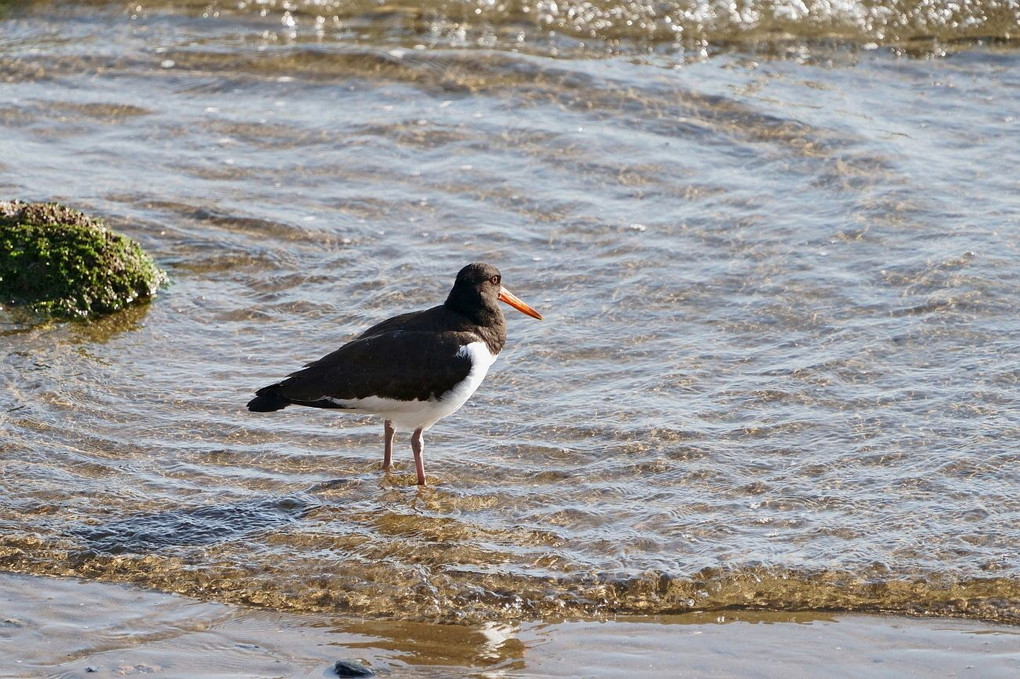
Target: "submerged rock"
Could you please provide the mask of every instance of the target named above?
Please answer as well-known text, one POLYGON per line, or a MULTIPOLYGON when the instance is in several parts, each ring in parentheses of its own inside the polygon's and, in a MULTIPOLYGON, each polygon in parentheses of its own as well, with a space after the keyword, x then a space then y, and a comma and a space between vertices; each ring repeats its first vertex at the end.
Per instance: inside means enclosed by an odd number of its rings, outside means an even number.
POLYGON ((340 677, 371 677, 375 676, 375 672, 358 662, 346 660, 338 660, 334 666, 334 672, 340 677))
POLYGON ((23 306, 44 314, 66 318, 79 318, 116 311, 134 302, 151 298, 167 278, 136 241, 111 231, 98 219, 59 204, 25 203, 18 201, 0 201, 0 305, 23 306))

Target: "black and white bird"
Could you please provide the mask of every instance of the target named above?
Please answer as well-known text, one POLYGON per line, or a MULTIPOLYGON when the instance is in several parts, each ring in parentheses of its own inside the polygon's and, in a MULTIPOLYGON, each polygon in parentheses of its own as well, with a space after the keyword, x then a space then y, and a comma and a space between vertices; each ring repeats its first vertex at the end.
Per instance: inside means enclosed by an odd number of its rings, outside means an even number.
POLYGON ((384 471, 391 468, 393 439, 396 431, 411 431, 418 485, 426 485, 423 455, 423 433, 440 419, 457 411, 478 388, 506 341, 506 320, 497 302, 501 301, 540 321, 543 316, 502 286, 500 271, 491 265, 476 262, 461 269, 445 303, 422 311, 402 314, 377 323, 355 339, 277 383, 259 389, 247 406, 250 411, 265 412, 280 410, 292 404, 380 415, 385 419, 384 471))

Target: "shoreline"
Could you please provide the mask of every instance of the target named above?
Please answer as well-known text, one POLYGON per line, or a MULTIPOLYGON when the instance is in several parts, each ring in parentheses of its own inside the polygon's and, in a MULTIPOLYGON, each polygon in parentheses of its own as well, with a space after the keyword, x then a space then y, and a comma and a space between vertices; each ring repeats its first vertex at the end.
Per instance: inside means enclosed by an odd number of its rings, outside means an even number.
POLYGON ((381 677, 591 677, 601 679, 687 677, 785 677, 807 669, 833 677, 1011 677, 1020 675, 1020 628, 967 620, 843 614, 735 612, 590 621, 495 623, 472 627, 280 612, 202 601, 125 585, 0 572, 0 678, 162 676, 180 679, 234 677, 330 677, 336 660, 353 660, 369 666, 381 677))

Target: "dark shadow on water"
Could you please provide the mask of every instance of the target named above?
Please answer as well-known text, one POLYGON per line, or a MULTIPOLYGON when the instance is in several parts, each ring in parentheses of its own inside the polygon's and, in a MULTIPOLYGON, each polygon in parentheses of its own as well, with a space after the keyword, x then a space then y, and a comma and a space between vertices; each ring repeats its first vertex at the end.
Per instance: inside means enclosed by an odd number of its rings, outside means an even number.
POLYGON ((105 343, 125 332, 132 332, 142 328, 152 302, 143 302, 130 305, 118 311, 102 315, 97 315, 84 319, 56 319, 23 307, 0 307, 0 338, 28 333, 35 331, 68 330, 74 344, 105 343))
POLYGON ((258 500, 238 503, 181 508, 161 512, 140 514, 101 525, 80 526, 71 531, 73 536, 84 541, 91 552, 112 555, 146 553, 169 547, 210 545, 231 540, 249 533, 295 522, 307 514, 313 505, 301 499, 291 497, 258 500))

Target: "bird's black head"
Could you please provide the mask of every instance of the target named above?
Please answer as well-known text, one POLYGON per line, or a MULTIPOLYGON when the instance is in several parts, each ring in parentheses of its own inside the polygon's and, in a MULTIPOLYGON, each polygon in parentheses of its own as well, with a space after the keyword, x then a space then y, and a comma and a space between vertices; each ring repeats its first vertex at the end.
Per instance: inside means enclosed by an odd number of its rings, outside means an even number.
POLYGON ((485 263, 474 263, 463 268, 459 273, 445 305, 470 319, 476 324, 484 326, 502 326, 505 321, 497 302, 502 301, 532 318, 542 320, 542 315, 501 285, 501 275, 498 269, 485 263))
POLYGON ((454 285, 445 303, 449 307, 480 325, 489 325, 498 319, 502 320, 502 312, 498 305, 501 288, 501 274, 496 267, 483 263, 473 263, 462 268, 458 274, 454 285))

